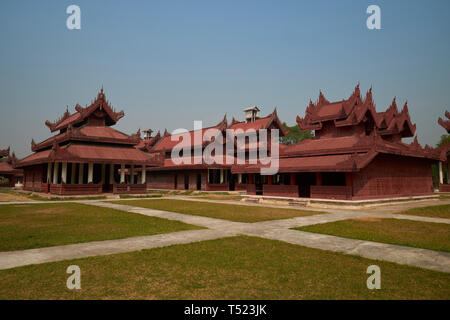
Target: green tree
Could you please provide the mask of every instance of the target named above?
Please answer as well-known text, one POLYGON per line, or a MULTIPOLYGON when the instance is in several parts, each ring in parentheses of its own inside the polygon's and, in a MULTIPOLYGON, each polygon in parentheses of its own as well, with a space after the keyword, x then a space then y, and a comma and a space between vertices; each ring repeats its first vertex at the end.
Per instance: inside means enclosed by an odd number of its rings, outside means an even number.
POLYGON ((285 129, 289 130, 289 133, 283 137, 280 138, 280 143, 288 145, 296 143, 313 137, 313 133, 311 131, 305 130, 301 130, 301 129, 298 124, 297 124, 293 126, 288 126, 284 121, 282 124, 285 129))
POLYGON ((450 143, 450 136, 449 134, 445 134, 441 136, 440 140, 437 145, 437 147, 441 147, 446 144, 449 143, 450 143))

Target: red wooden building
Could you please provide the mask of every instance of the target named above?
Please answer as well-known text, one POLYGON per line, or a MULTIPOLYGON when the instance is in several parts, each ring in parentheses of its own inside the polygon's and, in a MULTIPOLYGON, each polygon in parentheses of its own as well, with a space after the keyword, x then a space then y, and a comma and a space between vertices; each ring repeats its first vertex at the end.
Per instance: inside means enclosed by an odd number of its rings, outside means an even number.
POLYGON ((16 183, 21 183, 23 178, 23 170, 14 168, 17 160, 14 154, 10 155, 10 148, 5 149, 0 149, 0 187, 5 187, 9 188, 14 187, 16 183))
MULTIPOLYGON (((444 192, 450 192, 450 157, 449 159, 450 151, 450 142, 440 147, 442 161, 444 162, 439 162, 439 191, 444 192), (443 165, 447 167, 447 172, 446 183, 444 183, 443 165)), ((441 118, 438 119, 438 123, 450 134, 450 112, 446 111, 445 115, 448 120, 444 120, 441 118)))
POLYGON ((134 147, 140 143, 140 132, 132 135, 128 135, 112 128, 124 115, 123 111, 117 112, 109 105, 102 88, 93 102, 88 107, 75 106, 76 111, 72 114, 67 110, 61 118, 55 122, 45 121, 51 132, 58 132, 57 134, 39 143, 32 141, 31 148, 34 153, 20 161, 16 166, 24 169, 24 190, 47 192, 64 195, 81 194, 96 194, 104 192, 123 193, 146 193, 146 166, 161 164, 158 155, 150 155, 134 147))
MULTIPOLYGON (((227 154, 226 149, 225 140, 223 146, 223 163, 206 164, 202 156, 198 157, 199 161, 195 162, 195 148, 199 148, 202 153, 211 142, 206 139, 208 129, 216 129, 221 132, 225 139, 227 129, 242 130, 242 131, 253 130, 257 132, 261 129, 279 129, 281 137, 286 133, 278 117, 276 110, 267 116, 260 118, 258 107, 253 107, 246 110, 246 120, 241 122, 234 119, 229 124, 225 116, 217 125, 199 130, 188 131, 190 138, 187 142, 184 140, 180 143, 183 134, 176 135, 172 135, 165 131, 163 135, 159 133, 155 136, 143 140, 137 147, 151 154, 164 154, 164 162, 162 166, 156 166, 147 168, 148 176, 147 184, 149 188, 158 189, 196 190, 215 191, 247 191, 247 175, 237 174, 233 174, 231 168, 236 161, 237 147, 231 154, 227 154), (172 151, 175 146, 185 146, 184 143, 190 144, 187 146, 191 151, 191 164, 175 164, 171 157, 172 151), (200 141, 195 141, 195 135, 200 135, 200 141)), ((245 146, 245 151, 247 158, 251 148, 258 148, 259 135, 255 145, 251 145, 248 141, 245 146)))
MULTIPOLYGON (((175 165, 170 158, 170 151, 177 142, 172 142, 167 131, 162 137, 158 135, 141 142, 140 146, 148 152, 165 152, 164 165, 147 168, 149 174, 147 184, 149 188, 203 190, 245 190, 249 194, 276 196, 301 197, 352 200, 427 195, 433 194, 431 164, 441 160, 440 151, 427 146, 423 149, 415 138, 412 143, 404 143, 401 139, 414 136, 416 127, 410 120, 407 104, 399 112, 395 98, 386 112, 377 112, 372 97, 371 89, 362 98, 358 84, 350 98, 330 103, 321 92, 318 101, 308 105, 304 118, 297 117, 298 125, 304 130, 314 130, 315 134, 314 138, 287 146, 280 145, 279 173, 275 175, 264 176, 259 173, 263 164, 225 165, 175 165)), ((259 118, 259 109, 247 109, 246 121, 240 122, 234 120, 228 125, 225 119, 215 127, 223 130, 227 128, 257 129, 268 128, 280 129, 280 137, 285 133, 275 111, 267 117, 259 118)), ((245 149, 252 147, 246 144, 245 149)))

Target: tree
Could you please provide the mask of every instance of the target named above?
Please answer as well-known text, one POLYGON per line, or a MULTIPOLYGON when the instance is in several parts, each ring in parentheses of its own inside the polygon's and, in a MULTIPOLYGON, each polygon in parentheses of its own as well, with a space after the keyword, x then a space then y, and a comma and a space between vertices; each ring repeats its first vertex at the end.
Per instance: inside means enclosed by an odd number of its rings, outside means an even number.
POLYGON ((288 145, 293 144, 313 137, 313 133, 311 131, 305 130, 301 130, 301 129, 298 124, 297 124, 293 126, 288 126, 284 121, 282 124, 283 128, 289 130, 289 133, 283 137, 280 138, 280 143, 288 145))
POLYGON ((446 144, 449 143, 450 143, 450 136, 449 134, 445 134, 441 136, 440 140, 437 145, 437 147, 441 147, 446 144))

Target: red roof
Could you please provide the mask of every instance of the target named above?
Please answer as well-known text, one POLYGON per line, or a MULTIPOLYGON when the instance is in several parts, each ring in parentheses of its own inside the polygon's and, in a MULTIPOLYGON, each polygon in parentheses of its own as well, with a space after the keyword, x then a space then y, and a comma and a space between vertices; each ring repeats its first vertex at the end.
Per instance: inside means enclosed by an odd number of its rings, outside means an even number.
POLYGON ((60 143, 71 140, 76 141, 83 141, 98 142, 111 143, 135 145, 139 142, 139 134, 132 135, 130 136, 123 133, 110 127, 104 126, 86 126, 88 125, 78 128, 71 128, 60 134, 51 137, 36 145, 32 140, 32 151, 37 151, 52 146, 55 141, 60 144, 60 143))
POLYGON ((67 128, 71 125, 76 125, 84 120, 93 113, 99 110, 103 112, 107 115, 107 125, 111 125, 115 124, 118 120, 124 116, 124 111, 117 112, 116 113, 107 100, 102 88, 98 94, 96 99, 88 106, 84 108, 77 104, 75 107, 76 112, 72 114, 67 110, 66 111, 61 118, 54 122, 46 121, 45 124, 50 128, 51 132, 58 130, 62 130, 67 128))
POLYGON ((160 165, 162 162, 158 154, 147 154, 133 147, 121 146, 97 145, 72 143, 67 145, 37 152, 21 160, 17 166, 22 167, 33 164, 44 163, 55 161, 68 162, 86 162, 103 163, 126 164, 153 165, 160 165))
POLYGON ((401 112, 398 111, 395 98, 389 108, 384 112, 377 113, 375 107, 372 96, 372 90, 369 89, 364 100, 360 96, 359 83, 352 94, 348 99, 330 103, 323 95, 320 91, 318 102, 314 103, 310 101, 309 105, 306 109, 304 118, 297 117, 297 122, 302 130, 321 130, 324 121, 333 121, 336 127, 356 125, 366 120, 367 114, 373 119, 377 131, 382 135, 390 135, 399 134, 403 137, 413 137, 417 126, 411 123, 410 117, 406 102, 401 112))
POLYGON ((165 159, 163 166, 156 166, 148 170, 151 171, 163 171, 167 170, 196 169, 219 168, 230 168, 232 165, 237 163, 236 157, 231 156, 227 156, 223 155, 222 162, 221 164, 217 162, 213 162, 212 164, 208 164, 204 161, 203 156, 198 157, 190 156, 190 163, 186 163, 187 161, 183 163, 176 164, 171 158, 165 159), (228 159, 229 165, 227 162, 228 159))
POLYGON ((241 130, 245 132, 249 130, 253 130, 257 131, 263 129, 269 129, 273 125, 280 130, 280 136, 283 136, 287 134, 287 132, 282 125, 278 117, 276 109, 266 117, 257 119, 252 122, 238 122, 233 118, 232 122, 227 129, 237 130, 241 130))
POLYGON ((20 175, 23 173, 22 170, 15 169, 11 164, 6 161, 1 161, 0 164, 0 174, 9 174, 20 175))

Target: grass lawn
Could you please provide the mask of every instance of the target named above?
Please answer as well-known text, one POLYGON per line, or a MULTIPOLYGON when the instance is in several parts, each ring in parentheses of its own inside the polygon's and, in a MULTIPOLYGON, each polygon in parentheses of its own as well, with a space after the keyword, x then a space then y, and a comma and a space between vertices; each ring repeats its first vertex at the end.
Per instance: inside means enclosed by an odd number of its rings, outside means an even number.
POLYGON ((423 216, 439 218, 446 218, 450 219, 450 205, 441 205, 437 206, 433 206, 423 207, 414 208, 400 212, 397 212, 397 214, 403 214, 410 215, 423 216))
POLYGON ((165 233, 191 229, 199 229, 200 227, 190 225, 179 222, 136 214, 112 209, 73 203, 66 203, 62 204, 36 204, 0 205, 0 251, 6 251, 35 248, 91 241, 115 239, 138 236, 165 233))
POLYGON ((240 222, 253 222, 296 217, 301 216, 306 216, 318 214, 323 214, 324 212, 311 211, 294 209, 286 209, 266 207, 251 206, 228 204, 207 202, 169 199, 157 199, 155 200, 140 200, 118 201, 112 202, 119 204, 124 204, 132 206, 148 208, 188 214, 204 216, 228 220, 240 222))
POLYGON ((27 266, 8 270, 0 271, 0 298, 5 299, 450 299, 450 274, 442 273, 428 270, 303 247, 277 241, 251 237, 242 236, 228 238, 106 256, 102 256, 66 261, 27 266), (66 268, 70 265, 78 265, 81 270, 81 289, 71 291, 66 288, 66 268), (369 276, 366 272, 368 265, 377 264, 381 269, 381 290, 368 290, 365 282, 369 276))
POLYGON ((414 221, 408 220, 392 219, 370 218, 360 218, 334 222, 295 228, 297 230, 333 235, 348 238, 365 240, 415 247, 450 252, 450 225, 446 224, 414 221))

